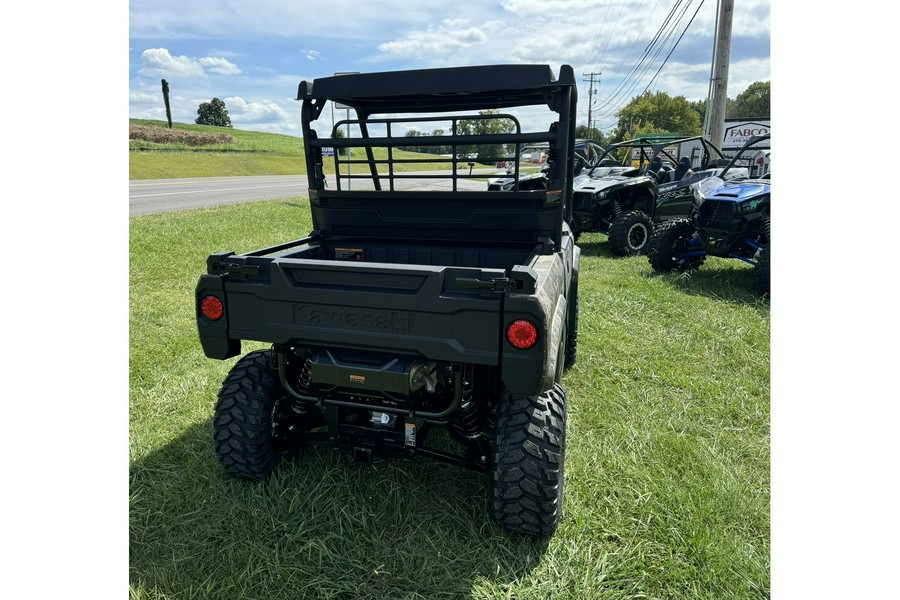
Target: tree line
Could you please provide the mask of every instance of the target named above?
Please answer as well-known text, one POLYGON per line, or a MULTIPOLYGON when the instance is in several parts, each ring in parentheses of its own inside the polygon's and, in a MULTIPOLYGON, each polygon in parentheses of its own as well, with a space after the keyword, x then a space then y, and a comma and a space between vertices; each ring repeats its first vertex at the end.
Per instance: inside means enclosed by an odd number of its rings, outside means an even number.
MULTIPOLYGON (((460 119, 456 125, 456 135, 475 135, 480 136, 512 133, 516 126, 510 118, 492 116, 498 114, 498 110, 485 110, 478 113, 483 118, 473 119, 460 119)), ((479 144, 477 145, 457 145, 455 154, 459 157, 470 157, 480 162, 493 162, 501 158, 507 157, 511 150, 504 144, 479 144)), ((423 153, 442 155, 453 154, 453 147, 446 145, 427 145, 401 146, 400 149, 423 153)), ((429 134, 410 127, 405 133, 406 138, 436 137, 445 135, 445 131, 439 128, 434 130, 429 134)))
MULTIPOLYGON (((668 93, 648 91, 633 99, 617 113, 617 124, 608 136, 597 128, 581 125, 576 128, 576 137, 592 139, 604 147, 623 140, 632 139, 642 134, 663 133, 676 133, 686 137, 701 134, 708 100, 689 101, 683 96, 672 97, 668 93)), ((770 117, 770 81, 759 81, 752 84, 743 92, 734 98, 727 98, 725 118, 734 119, 758 119, 770 117)), ((480 111, 484 118, 474 119, 462 119, 457 122, 457 135, 480 135, 510 133, 515 127, 510 119, 489 118, 498 111, 480 111)), ((209 102, 200 103, 196 124, 232 127, 225 103, 216 97, 209 102)), ((481 145, 477 146, 457 146, 457 156, 474 155, 477 160, 488 162, 507 155, 508 149, 503 145, 481 145)), ((443 155, 452 153, 450 146, 435 144, 427 145, 402 147, 402 149, 431 154, 443 155)), ((429 133, 410 128, 405 133, 406 137, 414 138, 445 135, 444 129, 436 129, 429 133)), ((168 86, 163 79, 164 96, 168 99, 168 86)))
MULTIPOLYGON (((663 133, 676 133, 686 137, 702 134, 707 105, 707 100, 689 101, 683 96, 673 97, 664 92, 648 92, 634 98, 617 113, 617 124, 608 136, 593 127, 590 132, 586 126, 578 126, 576 136, 592 139, 604 147, 628 139, 633 139, 642 134, 663 133)), ((752 84, 743 92, 737 96, 726 100, 725 119, 764 119, 770 117, 771 112, 770 95, 770 81, 759 81, 752 84)))

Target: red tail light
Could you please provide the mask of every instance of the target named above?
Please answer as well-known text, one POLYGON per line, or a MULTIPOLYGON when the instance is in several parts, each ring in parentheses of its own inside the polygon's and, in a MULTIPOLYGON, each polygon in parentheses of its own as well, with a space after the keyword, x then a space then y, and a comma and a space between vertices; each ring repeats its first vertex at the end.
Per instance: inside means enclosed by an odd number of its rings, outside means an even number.
POLYGON ((506 334, 508 342, 518 349, 526 350, 532 347, 536 344, 538 337, 538 333, 536 327, 530 322, 526 320, 516 320, 508 326, 506 334))
POLYGON ((224 307, 222 301, 218 298, 209 294, 203 298, 201 302, 201 312, 203 316, 210 320, 215 321, 221 318, 224 313, 224 307))

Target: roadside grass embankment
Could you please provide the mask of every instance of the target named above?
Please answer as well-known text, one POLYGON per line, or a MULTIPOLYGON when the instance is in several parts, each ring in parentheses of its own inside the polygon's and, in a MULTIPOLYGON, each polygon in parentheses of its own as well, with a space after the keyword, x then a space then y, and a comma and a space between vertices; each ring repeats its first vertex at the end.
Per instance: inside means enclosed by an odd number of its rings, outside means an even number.
MULTIPOLYGON (((297 175, 306 174, 305 154, 302 139, 294 136, 202 125, 175 123, 170 131, 164 121, 140 119, 129 119, 130 129, 141 128, 140 139, 129 139, 129 180, 136 180, 205 177, 281 175, 297 175), (226 134, 232 138, 231 142, 212 139, 226 134), (145 132, 154 129, 163 129, 152 136, 145 132)), ((411 171, 449 168, 446 160, 438 156, 395 150, 394 157, 402 159, 425 159, 434 158, 433 162, 394 165, 395 171, 411 171)), ((326 157, 323 165, 326 174, 335 174, 334 160, 326 157)), ((375 160, 387 159, 386 149, 376 149, 375 160)), ((361 165, 352 168, 362 170, 361 165)))

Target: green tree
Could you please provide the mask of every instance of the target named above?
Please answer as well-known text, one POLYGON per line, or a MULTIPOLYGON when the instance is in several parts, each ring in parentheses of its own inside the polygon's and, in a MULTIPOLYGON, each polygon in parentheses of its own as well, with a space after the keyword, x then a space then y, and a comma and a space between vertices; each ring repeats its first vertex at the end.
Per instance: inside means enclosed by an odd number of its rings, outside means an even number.
POLYGON ((589 128, 585 125, 578 125, 576 128, 575 135, 576 139, 588 139, 592 140, 602 147, 606 147, 608 145, 609 141, 605 135, 601 131, 594 127, 589 128))
POLYGON ((701 125, 705 122, 706 108, 707 110, 708 100, 704 98, 705 99, 690 102, 691 108, 696 111, 699 117, 701 125))
MULTIPOLYGON (((332 133, 332 137, 336 139, 345 139, 345 133, 343 129, 339 127, 335 127, 332 133)), ((342 147, 338 149, 338 156, 348 156, 350 149, 342 147)))
POLYGON ((618 124, 613 136, 614 141, 630 139, 639 134, 648 133, 676 133, 686 136, 698 135, 702 133, 702 120, 695 108, 684 96, 671 97, 665 92, 652 93, 648 91, 634 98, 618 112, 618 124))
POLYGON ((233 127, 227 110, 223 101, 217 98, 213 98, 210 102, 201 103, 197 111, 198 115, 195 124, 218 126, 223 127, 233 127))
MULTIPOLYGON (((430 144, 432 145, 410 146, 402 146, 397 148, 404 150, 428 154, 442 155, 450 153, 449 147, 444 145, 430 144)), ((431 134, 412 128, 408 128, 403 137, 412 138, 428 138, 432 136, 444 136, 444 130, 440 128, 433 130, 431 134)))
POLYGON ((768 117, 771 115, 770 97, 770 81, 760 81, 753 83, 743 92, 734 99, 733 103, 728 106, 726 112, 726 118, 754 119, 768 117))
MULTIPOLYGON (((414 138, 421 137, 425 134, 418 130, 413 128, 408 128, 405 132, 404 137, 410 138, 414 138)), ((422 147, 416 146, 399 146, 398 149, 407 151, 420 152, 424 151, 422 147)))
POLYGON ((169 87, 168 82, 164 79, 162 79, 161 82, 164 101, 167 119, 168 127, 170 130, 172 127, 172 121, 170 105, 169 92, 169 87))
MULTIPOLYGON (((489 135, 510 133, 514 131, 515 125, 509 118, 487 118, 485 119, 462 119, 458 122, 457 135, 489 135)), ((491 162, 508 154, 508 150, 504 144, 480 144, 473 146, 457 146, 457 156, 465 157, 475 152, 477 161, 487 163, 491 162)), ((484 116, 491 116, 499 112, 492 109, 478 112, 484 116)))

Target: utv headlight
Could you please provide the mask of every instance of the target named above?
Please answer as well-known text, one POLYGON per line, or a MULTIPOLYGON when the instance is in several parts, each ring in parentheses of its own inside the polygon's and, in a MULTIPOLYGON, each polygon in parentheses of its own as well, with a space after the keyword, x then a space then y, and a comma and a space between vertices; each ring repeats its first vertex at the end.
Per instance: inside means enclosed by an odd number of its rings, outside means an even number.
POLYGON ((698 209, 705 200, 705 196, 699 188, 695 188, 693 191, 693 200, 692 202, 693 208, 698 209))
POLYGON ((754 199, 744 201, 739 204, 739 214, 746 214, 758 211, 759 201, 760 200, 754 199))

